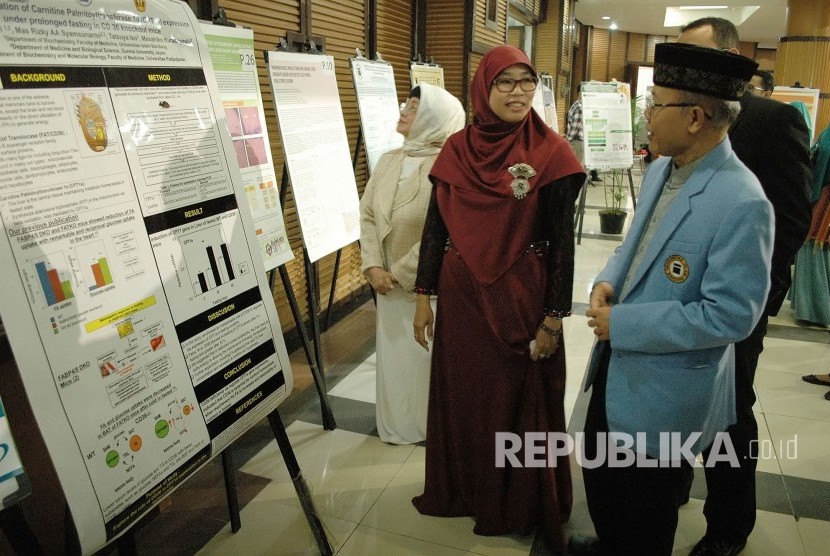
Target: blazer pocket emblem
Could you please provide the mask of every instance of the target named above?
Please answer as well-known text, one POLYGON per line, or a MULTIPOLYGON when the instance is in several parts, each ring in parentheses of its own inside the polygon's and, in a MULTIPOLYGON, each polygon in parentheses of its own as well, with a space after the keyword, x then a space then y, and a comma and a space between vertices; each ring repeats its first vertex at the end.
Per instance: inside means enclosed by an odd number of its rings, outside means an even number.
POLYGON ((664 267, 664 271, 669 280, 675 283, 682 283, 687 280, 689 273, 689 265, 685 258, 679 255, 672 255, 665 260, 664 267))

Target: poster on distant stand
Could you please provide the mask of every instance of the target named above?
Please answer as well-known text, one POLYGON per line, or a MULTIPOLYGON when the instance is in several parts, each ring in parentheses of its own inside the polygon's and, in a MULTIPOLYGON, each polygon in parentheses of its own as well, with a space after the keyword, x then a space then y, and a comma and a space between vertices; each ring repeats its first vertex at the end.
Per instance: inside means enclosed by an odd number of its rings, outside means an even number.
POLYGON ((254 48, 253 30, 202 23, 224 111, 224 120, 228 128, 243 182, 247 204, 254 220, 257 243, 267 272, 293 259, 284 223, 282 209, 279 202, 279 184, 275 173, 260 90, 254 48))
POLYGON ((581 95, 583 111, 584 163, 586 167, 601 170, 630 168, 632 164, 632 129, 630 84, 620 82, 581 82, 581 95))
POLYGON ((555 133, 559 133, 554 95, 553 94, 553 81, 551 75, 542 74, 533 98, 533 107, 539 115, 545 122, 555 133))
POLYGON ((363 58, 351 58, 350 62, 360 118, 363 141, 370 173, 374 170, 378 160, 383 153, 399 147, 403 144, 403 136, 396 132, 397 123, 400 117, 400 110, 392 65, 384 61, 374 61, 363 58))
POLYGON ((0 311, 22 381, 69 506, 83 553, 92 553, 120 535, 241 434, 276 408, 292 389, 290 366, 249 213, 230 135, 201 27, 186 3, 174 0, 68 2, 57 0, 0 2, 0 233, 0 311))
POLYGON ((359 239, 359 202, 346 129, 338 89, 333 56, 274 51, 267 53, 268 69, 285 157, 306 251, 312 263, 359 239))
POLYGON ((435 64, 428 64, 413 62, 410 65, 410 75, 411 87, 414 88, 417 84, 425 82, 445 89, 443 68, 435 64))

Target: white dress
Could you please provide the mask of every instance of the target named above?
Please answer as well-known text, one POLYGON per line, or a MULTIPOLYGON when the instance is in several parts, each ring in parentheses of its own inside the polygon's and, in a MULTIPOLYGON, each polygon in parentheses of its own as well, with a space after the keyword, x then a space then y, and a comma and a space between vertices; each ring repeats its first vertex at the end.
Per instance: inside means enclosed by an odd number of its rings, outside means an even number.
MULTIPOLYGON (((379 437, 385 442, 396 444, 409 444, 426 440, 426 430, 431 352, 426 351, 413 340, 413 318, 416 304, 406 297, 399 287, 384 295, 377 295, 377 311, 376 358, 377 362, 376 381, 376 418, 379 437)), ((433 312, 437 308, 432 300, 433 312)))

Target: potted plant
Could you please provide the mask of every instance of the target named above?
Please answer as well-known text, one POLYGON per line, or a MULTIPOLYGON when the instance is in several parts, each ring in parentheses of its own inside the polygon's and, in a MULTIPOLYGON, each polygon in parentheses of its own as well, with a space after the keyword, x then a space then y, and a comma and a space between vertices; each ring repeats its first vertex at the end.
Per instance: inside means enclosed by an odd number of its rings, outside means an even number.
POLYGON ((623 181, 625 175, 625 170, 619 169, 609 171, 609 178, 604 185, 605 202, 606 208, 599 211, 600 221, 600 229, 601 233, 610 234, 621 234, 627 213, 622 207, 626 197, 623 181))

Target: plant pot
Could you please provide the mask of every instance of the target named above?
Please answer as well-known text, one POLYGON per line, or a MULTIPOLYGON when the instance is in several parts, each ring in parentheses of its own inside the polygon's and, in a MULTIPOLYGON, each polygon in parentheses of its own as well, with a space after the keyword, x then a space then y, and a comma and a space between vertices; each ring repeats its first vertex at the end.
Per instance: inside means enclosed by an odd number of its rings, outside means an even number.
POLYGON ((623 211, 610 210, 606 209, 599 212, 600 222, 600 232, 606 234, 621 234, 623 229, 627 213, 623 211))

